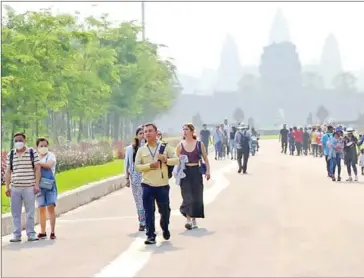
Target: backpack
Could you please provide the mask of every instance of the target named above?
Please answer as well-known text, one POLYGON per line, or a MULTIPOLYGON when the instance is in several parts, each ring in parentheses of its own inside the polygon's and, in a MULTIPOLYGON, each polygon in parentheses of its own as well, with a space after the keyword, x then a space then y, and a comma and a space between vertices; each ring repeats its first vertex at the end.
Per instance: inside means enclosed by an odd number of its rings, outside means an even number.
MULTIPOLYGON (((13 162, 15 150, 11 150, 9 160, 11 173, 13 170, 13 162)), ((29 148, 30 156, 32 164, 33 169, 35 168, 34 161, 34 150, 31 148, 29 148)))
POLYGON ((239 142, 242 149, 248 149, 250 148, 249 143, 249 137, 247 136, 247 132, 246 130, 243 132, 240 131, 241 136, 240 138, 240 142, 239 142))
MULTIPOLYGON (((172 178, 172 174, 173 172, 174 166, 171 166, 167 165, 168 171, 168 177, 169 179, 172 178)), ((167 143, 162 143, 160 148, 159 149, 159 154, 163 154, 167 145, 167 143)), ((162 173, 162 179, 163 177, 163 171, 162 173)), ((161 164, 162 164, 161 160, 160 163, 161 164)))

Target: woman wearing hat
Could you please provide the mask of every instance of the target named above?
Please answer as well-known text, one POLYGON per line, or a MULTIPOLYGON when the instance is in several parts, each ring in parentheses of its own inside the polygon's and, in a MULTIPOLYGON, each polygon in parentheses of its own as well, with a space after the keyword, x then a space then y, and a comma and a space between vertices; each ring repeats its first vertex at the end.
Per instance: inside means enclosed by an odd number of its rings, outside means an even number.
POLYGON ((341 128, 339 126, 335 131, 332 137, 329 138, 328 145, 329 152, 328 153, 330 164, 330 175, 332 179, 332 181, 336 181, 335 172, 337 167, 338 172, 337 181, 341 181, 341 160, 343 157, 344 142, 342 137, 343 133, 341 128))
POLYGON ((358 140, 356 136, 354 136, 354 129, 352 128, 347 128, 347 134, 344 138, 344 158, 347 169, 348 175, 349 177, 347 181, 353 181, 352 175, 352 171, 350 170, 353 170, 355 176, 354 181, 358 181, 357 165, 358 161, 358 155, 357 150, 358 140))

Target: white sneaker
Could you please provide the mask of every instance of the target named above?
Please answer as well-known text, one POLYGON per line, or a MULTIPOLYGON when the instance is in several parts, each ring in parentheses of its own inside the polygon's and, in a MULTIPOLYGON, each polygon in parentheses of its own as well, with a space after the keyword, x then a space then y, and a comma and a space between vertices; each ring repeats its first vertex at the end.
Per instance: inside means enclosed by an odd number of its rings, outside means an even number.
POLYGON ((358 181, 358 176, 355 176, 354 181, 358 181))
POLYGON ((352 177, 351 176, 345 181, 352 182, 353 181, 352 177))
POLYGON ((192 220, 192 229, 194 229, 198 228, 196 220, 194 220, 196 219, 192 220))
POLYGON ((185 227, 187 230, 191 230, 192 228, 192 222, 191 221, 187 221, 185 225, 185 227))

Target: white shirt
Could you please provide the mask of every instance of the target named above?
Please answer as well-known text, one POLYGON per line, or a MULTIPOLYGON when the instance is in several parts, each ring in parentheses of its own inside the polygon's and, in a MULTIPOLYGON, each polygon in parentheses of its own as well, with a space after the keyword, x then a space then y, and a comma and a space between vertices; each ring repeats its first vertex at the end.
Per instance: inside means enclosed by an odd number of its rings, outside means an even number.
POLYGON ((55 155, 51 152, 49 152, 42 158, 40 158, 40 162, 45 163, 49 161, 54 161, 54 164, 52 168, 51 169, 54 176, 55 176, 56 168, 56 159, 55 155))

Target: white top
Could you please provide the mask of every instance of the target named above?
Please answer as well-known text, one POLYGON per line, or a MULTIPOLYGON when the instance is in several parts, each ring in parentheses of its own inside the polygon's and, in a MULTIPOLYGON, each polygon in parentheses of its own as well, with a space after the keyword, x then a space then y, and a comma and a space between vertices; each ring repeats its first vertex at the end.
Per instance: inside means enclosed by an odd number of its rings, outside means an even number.
POLYGON ((56 168, 56 159, 55 155, 51 152, 49 152, 42 158, 40 158, 40 162, 45 163, 49 161, 54 161, 54 164, 52 168, 51 169, 54 176, 55 176, 56 168))

